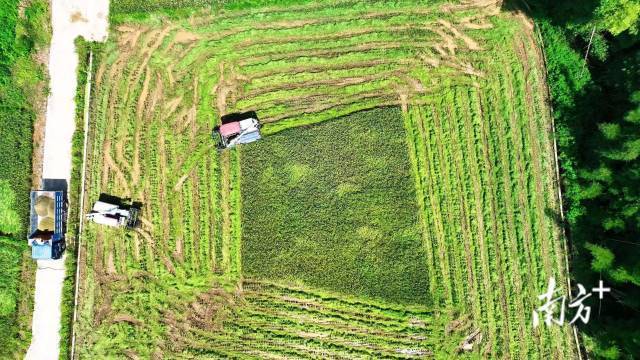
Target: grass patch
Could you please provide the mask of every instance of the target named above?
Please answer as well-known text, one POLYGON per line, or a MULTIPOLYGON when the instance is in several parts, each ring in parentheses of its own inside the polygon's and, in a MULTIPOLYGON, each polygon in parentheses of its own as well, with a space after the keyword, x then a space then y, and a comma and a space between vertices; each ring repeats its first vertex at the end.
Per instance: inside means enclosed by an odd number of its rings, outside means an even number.
POLYGON ((417 212, 401 112, 396 108, 380 108, 357 113, 315 126, 287 130, 242 149, 243 241, 243 268, 247 276, 277 280, 300 281, 308 285, 400 302, 426 303, 427 299, 427 286, 417 212))
POLYGON ((43 108, 42 100, 46 97, 44 67, 37 59, 39 54, 49 43, 48 2, 41 0, 18 1, 9 0, 0 2, 0 96, 0 179, 0 272, 3 278, 0 282, 0 334, 4 335, 0 343, 0 358, 22 358, 30 341, 31 313, 33 309, 33 283, 34 265, 29 255, 30 251, 25 240, 29 210, 29 192, 32 182, 33 127, 38 109, 43 108))
POLYGON ((0 261, 3 265, 4 269, 3 275, 0 281, 0 327, 5 331, 4 335, 12 335, 10 336, 3 336, 0 345, 4 349, 10 349, 20 345, 19 341, 13 337, 18 326, 15 314, 17 307, 19 292, 19 285, 18 281, 20 273, 20 263, 22 258, 20 249, 22 244, 13 239, 0 236, 0 261))

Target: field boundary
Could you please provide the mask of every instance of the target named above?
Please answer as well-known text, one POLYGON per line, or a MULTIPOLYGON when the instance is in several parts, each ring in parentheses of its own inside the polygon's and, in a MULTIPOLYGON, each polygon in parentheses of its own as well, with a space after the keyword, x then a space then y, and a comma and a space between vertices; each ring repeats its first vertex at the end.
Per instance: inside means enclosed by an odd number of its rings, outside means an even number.
MULTIPOLYGON (((561 222, 561 226, 565 249, 564 253, 567 282, 569 299, 573 299, 569 261, 570 244, 566 228, 566 223, 564 213, 562 190, 562 186, 559 161, 558 155, 557 138, 552 98, 547 79, 547 65, 548 63, 546 54, 544 41, 540 30, 538 24, 534 22, 534 26, 536 37, 542 56, 544 67, 544 86, 548 103, 549 115, 551 120, 554 162, 556 181, 561 222)), ((579 359, 583 359, 578 332, 576 326, 570 324, 574 336, 574 340, 576 344, 576 348, 579 359)), ((522 1, 528 6, 525 0, 522 1)))
MULTIPOLYGON (((76 296, 73 325, 73 357, 162 357, 177 354, 229 356, 241 351, 257 356, 320 354, 332 333, 323 322, 339 315, 334 309, 315 319, 310 313, 320 308, 306 298, 288 302, 289 290, 266 294, 241 282, 243 277, 285 281, 350 293, 386 277, 393 286, 369 290, 366 295, 405 299, 418 287, 399 281, 413 271, 426 290, 415 296, 449 314, 441 325, 473 337, 466 346, 453 343, 432 349, 435 355, 467 349, 487 357, 542 357, 557 348, 558 356, 576 358, 570 327, 555 328, 542 332, 531 327, 531 311, 538 306, 536 295, 552 275, 563 285, 568 274, 567 238, 557 215, 551 217, 544 209, 563 212, 559 177, 558 155, 551 107, 543 84, 545 63, 531 21, 518 12, 502 11, 496 6, 437 7, 426 9, 404 1, 397 10, 381 9, 383 3, 339 10, 324 6, 306 15, 277 6, 263 16, 264 26, 236 13, 220 22, 214 14, 201 14, 194 18, 171 18, 159 25, 154 19, 123 19, 96 59, 88 129, 83 165, 83 194, 89 202, 100 193, 112 193, 143 202, 141 227, 132 234, 84 225, 76 296), (268 136, 285 129, 302 127, 388 106, 403 114, 404 144, 388 154, 374 144, 389 134, 375 127, 338 129, 314 148, 314 163, 293 146, 316 138, 302 136, 282 143, 268 136), (407 201, 419 207, 402 206, 394 216, 420 223, 401 232, 402 252, 411 244, 427 252, 427 277, 423 255, 411 265, 394 263, 380 271, 372 260, 389 254, 382 241, 390 223, 376 221, 386 197, 366 196, 363 188, 378 190, 407 185, 396 178, 396 150, 408 154, 414 181, 394 199, 404 201, 409 190, 417 195, 407 201), (259 111, 265 140, 225 153, 212 150, 210 130, 224 113, 259 111), (335 152, 335 132, 349 139, 368 133, 368 141, 353 147, 332 186, 320 185, 330 172, 320 165, 335 152), (296 215, 311 211, 337 224, 325 233, 307 231, 316 223, 288 215, 300 203, 296 215), (373 209, 364 221, 351 212, 352 223, 338 223, 336 210, 353 207, 373 209), (262 338, 271 339, 255 348, 238 348, 237 335, 256 329, 243 344, 262 338), (358 246, 348 247, 339 231, 371 247, 367 257, 358 257, 358 246), (334 247, 319 249, 313 241, 323 236, 337 241, 334 247), (311 319, 312 330, 298 333, 297 318, 311 319), (346 267, 334 272, 338 258, 329 251, 348 255, 346 267), (262 240, 290 244, 286 253, 268 254, 277 247, 262 240), (288 346, 274 337, 281 332, 287 333, 288 346), (338 10, 343 21, 324 21, 338 10), (359 185, 362 177, 374 179, 371 186, 359 185), (328 196, 323 198, 305 191, 307 187, 328 196), (291 312, 300 302, 311 308, 291 312), (276 263, 268 268, 258 255, 276 263), (285 155, 276 165, 261 166, 285 155), (250 189, 266 189, 258 197, 250 189), (221 311, 235 304, 237 312, 221 311), (354 268, 352 279, 343 275, 354 268), (286 54, 272 51, 278 45, 286 54)), ((347 330, 369 330, 342 325, 333 335, 346 336, 329 343, 345 355, 354 346, 363 357, 368 349, 350 342, 347 330)))
POLYGON ((83 211, 84 207, 86 167, 88 139, 89 121, 89 111, 92 77, 93 51, 89 49, 89 62, 87 68, 87 79, 86 83, 83 114, 84 126, 83 153, 83 158, 81 170, 81 182, 80 199, 78 204, 79 208, 79 223, 77 240, 76 245, 76 269, 73 310, 71 348, 70 353, 70 359, 74 359, 75 351, 76 328, 77 308, 79 293, 80 259, 84 218, 83 211))

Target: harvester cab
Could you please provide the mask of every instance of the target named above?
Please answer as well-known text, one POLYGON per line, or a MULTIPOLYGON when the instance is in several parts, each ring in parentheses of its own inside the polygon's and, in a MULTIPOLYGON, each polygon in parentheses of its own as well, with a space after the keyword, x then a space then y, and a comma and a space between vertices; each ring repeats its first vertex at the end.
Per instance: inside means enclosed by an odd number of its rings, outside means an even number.
POLYGON ((244 144, 253 142, 261 139, 260 129, 261 125, 253 112, 254 116, 239 119, 239 116, 232 116, 230 120, 229 115, 222 118, 222 125, 214 129, 213 137, 216 142, 219 149, 231 148, 239 144, 244 144))
POLYGON ((64 195, 64 191, 45 191, 40 190, 31 192, 30 200, 30 228, 29 226, 28 244, 32 249, 32 258, 38 260, 44 260, 57 259, 61 258, 66 246, 64 237, 65 231, 66 203, 64 195))

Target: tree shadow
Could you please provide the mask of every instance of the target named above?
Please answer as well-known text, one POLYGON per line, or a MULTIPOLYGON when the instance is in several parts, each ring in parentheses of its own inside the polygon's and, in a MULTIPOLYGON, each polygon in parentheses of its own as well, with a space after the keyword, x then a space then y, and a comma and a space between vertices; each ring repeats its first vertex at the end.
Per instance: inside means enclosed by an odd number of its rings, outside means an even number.
MULTIPOLYGON (((638 246, 615 241, 615 233, 604 229, 602 222, 616 213, 610 206, 611 194, 588 196, 589 187, 595 180, 588 177, 603 165, 601 151, 604 147, 598 125, 602 122, 619 122, 632 107, 629 100, 631 92, 638 87, 637 60, 640 56, 640 38, 622 34, 618 36, 602 35, 608 47, 608 58, 601 60, 590 59, 586 66, 576 60, 584 57, 589 34, 597 21, 595 14, 601 0, 570 1, 566 0, 504 0, 502 11, 523 12, 540 25, 547 50, 547 81, 552 93, 560 165, 561 185, 566 213, 564 222, 557 209, 545 208, 545 214, 556 224, 566 230, 570 271, 570 276, 575 283, 582 283, 587 289, 596 286, 601 279, 613 292, 597 302, 597 316, 587 324, 579 326, 581 333, 592 338, 590 350, 596 350, 593 356, 602 355, 604 350, 617 346, 622 357, 640 353, 639 333, 630 331, 632 322, 638 324, 640 313, 636 310, 640 297, 640 287, 628 282, 617 281, 610 273, 617 270, 601 264, 611 256, 617 267, 625 259, 629 258, 637 262, 638 246), (593 253, 600 251, 600 265, 593 253), (594 249, 592 245, 601 245, 605 250, 594 249)), ((620 169, 615 166, 632 166, 626 162, 621 165, 605 164, 615 177, 620 169)), ((636 231, 618 234, 623 241, 637 237, 636 231)))
POLYGON ((553 22, 553 24, 563 26, 572 25, 577 26, 587 24, 592 18, 592 16, 600 4, 600 0, 504 0, 502 7, 502 11, 523 11, 533 18, 544 18, 553 22))
POLYGON ((546 207, 544 210, 545 215, 553 221, 555 225, 561 228, 565 228, 567 224, 563 220, 563 218, 560 213, 559 210, 551 208, 552 207, 546 207))

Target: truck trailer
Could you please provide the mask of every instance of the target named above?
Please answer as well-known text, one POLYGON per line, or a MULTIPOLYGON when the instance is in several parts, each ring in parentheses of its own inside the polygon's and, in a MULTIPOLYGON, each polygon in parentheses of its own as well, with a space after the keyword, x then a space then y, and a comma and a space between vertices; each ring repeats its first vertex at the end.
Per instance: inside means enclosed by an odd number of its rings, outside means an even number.
POLYGON ((65 248, 65 237, 66 201, 63 191, 52 191, 36 190, 31 192, 30 197, 30 223, 28 239, 28 243, 32 250, 32 258, 38 260, 44 260, 57 259, 61 258, 65 248))

